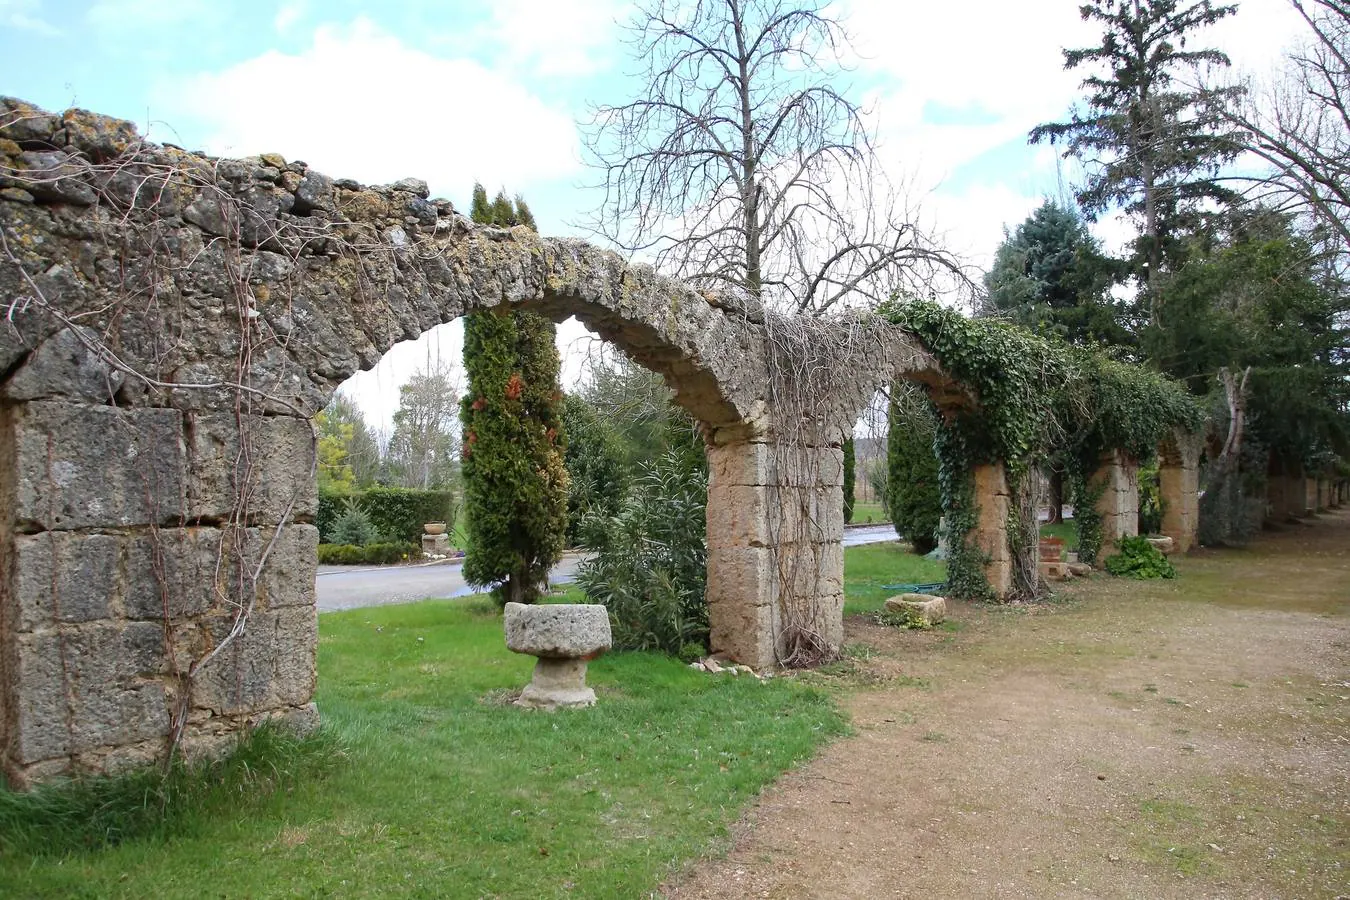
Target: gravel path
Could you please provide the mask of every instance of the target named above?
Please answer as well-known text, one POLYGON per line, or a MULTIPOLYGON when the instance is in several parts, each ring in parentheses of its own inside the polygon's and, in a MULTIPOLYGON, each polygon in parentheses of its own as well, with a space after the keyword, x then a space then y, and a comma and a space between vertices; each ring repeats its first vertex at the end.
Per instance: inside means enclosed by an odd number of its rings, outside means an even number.
POLYGON ((1179 562, 1179 580, 1136 583, 1099 576, 1062 588, 1055 603, 1003 609, 954 604, 950 624, 931 632, 900 632, 857 619, 849 622, 850 657, 827 675, 806 676, 843 691, 856 733, 771 788, 733 831, 729 855, 694 866, 664 887, 671 898, 1082 897, 1350 897, 1350 512, 1340 511, 1268 535, 1245 550, 1201 551, 1179 562))

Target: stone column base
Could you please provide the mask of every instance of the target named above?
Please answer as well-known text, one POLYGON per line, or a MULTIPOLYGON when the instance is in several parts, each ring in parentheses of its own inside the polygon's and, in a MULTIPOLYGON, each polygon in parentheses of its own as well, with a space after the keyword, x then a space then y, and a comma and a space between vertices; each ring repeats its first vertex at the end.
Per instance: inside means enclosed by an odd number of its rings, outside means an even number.
POLYGON ((521 707, 550 710, 593 706, 596 702, 596 694, 585 684, 586 660, 570 658, 559 659, 540 657, 537 662, 531 683, 525 688, 516 704, 521 707))

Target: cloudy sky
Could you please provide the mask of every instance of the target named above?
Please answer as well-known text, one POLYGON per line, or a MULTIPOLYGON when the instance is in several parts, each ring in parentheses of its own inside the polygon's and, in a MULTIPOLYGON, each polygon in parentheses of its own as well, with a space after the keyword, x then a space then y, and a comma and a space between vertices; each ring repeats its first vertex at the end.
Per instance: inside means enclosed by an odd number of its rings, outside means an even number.
MULTIPOLYGON (((638 67, 618 38, 629 11, 627 0, 386 0, 378 4, 338 0, 84 0, 0 0, 0 91, 51 109, 79 106, 130 119, 155 139, 235 157, 273 150, 341 177, 382 184, 410 174, 427 179, 433 192, 466 209, 473 181, 524 194, 546 234, 575 234, 597 199, 581 157, 577 122, 593 102, 622 102, 635 92, 629 74, 638 67)), ((1094 37, 1069 0, 838 0, 837 13, 854 37, 858 60, 840 82, 873 111, 883 164, 951 249, 980 264, 989 260, 1005 226, 1015 226, 1047 196, 1063 196, 1074 175, 1048 147, 1029 147, 1024 137, 1033 125, 1065 116, 1082 76, 1062 70, 1061 47, 1086 46, 1094 37)), ((1240 69, 1265 74, 1299 30, 1287 0, 1241 0, 1239 13, 1212 29, 1204 41, 1226 51, 1240 69)), ((448 326, 396 351, 349 387, 377 426, 392 414, 398 384, 429 358, 459 359, 458 326, 448 326)), ((1119 239, 1120 225, 1102 224, 1103 239, 1119 239)))

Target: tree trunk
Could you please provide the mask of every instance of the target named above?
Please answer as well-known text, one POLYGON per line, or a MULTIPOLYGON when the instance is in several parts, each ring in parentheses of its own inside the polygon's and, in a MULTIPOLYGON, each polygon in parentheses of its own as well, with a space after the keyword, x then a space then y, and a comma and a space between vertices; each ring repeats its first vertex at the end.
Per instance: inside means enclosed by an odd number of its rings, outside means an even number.
POLYGON ((1216 462, 1216 468, 1219 473, 1226 473, 1236 469, 1239 461, 1245 422, 1246 388, 1251 366, 1244 370, 1239 382, 1227 367, 1220 368, 1218 376, 1224 387, 1230 414, 1230 420, 1227 438, 1216 462))

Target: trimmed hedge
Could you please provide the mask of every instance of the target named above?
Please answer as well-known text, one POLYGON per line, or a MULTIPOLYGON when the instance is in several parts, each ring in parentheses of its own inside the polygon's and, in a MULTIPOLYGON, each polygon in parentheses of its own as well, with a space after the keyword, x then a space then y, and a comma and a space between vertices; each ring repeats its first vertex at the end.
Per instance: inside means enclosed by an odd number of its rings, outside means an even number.
POLYGON ((453 517, 458 508, 454 491, 444 490, 428 491, 389 487, 374 487, 351 493, 320 490, 316 522, 322 540, 331 540, 333 524, 343 513, 344 500, 354 498, 357 504, 369 517, 381 539, 387 541, 416 543, 420 542, 424 524, 430 522, 446 522, 453 528, 453 517))
POLYGON ((421 551, 417 544, 402 542, 385 542, 359 546, 347 544, 318 544, 318 563, 330 565, 381 564, 389 564, 419 558, 421 551))

